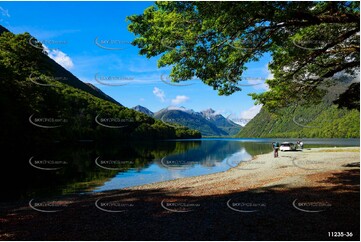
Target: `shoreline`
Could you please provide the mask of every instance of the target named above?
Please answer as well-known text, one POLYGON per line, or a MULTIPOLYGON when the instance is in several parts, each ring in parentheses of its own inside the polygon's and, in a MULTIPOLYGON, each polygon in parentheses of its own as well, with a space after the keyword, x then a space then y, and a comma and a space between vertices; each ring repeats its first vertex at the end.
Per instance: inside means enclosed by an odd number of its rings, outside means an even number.
POLYGON ((212 174, 178 179, 122 189, 90 194, 65 196, 57 199, 32 204, 46 210, 55 210, 53 206, 46 206, 50 202, 60 207, 59 211, 49 212, 36 211, 28 202, 20 201, 16 203, 0 204, 0 240, 28 240, 97 241, 108 240, 147 241, 212 240, 221 241, 288 240, 291 233, 293 240, 330 240, 328 232, 333 231, 353 232, 353 237, 348 240, 359 240, 360 190, 360 147, 344 147, 342 148, 315 148, 297 152, 279 152, 279 158, 274 158, 272 153, 259 155, 226 171, 212 174), (296 202, 300 203, 302 207, 296 207, 296 202))
MULTIPOLYGON (((291 151, 283 152, 279 151, 279 158, 273 158, 273 152, 254 156, 251 160, 247 161, 241 162, 236 166, 225 171, 204 175, 180 178, 177 179, 124 188, 118 190, 123 190, 127 191, 134 190, 159 189, 180 189, 187 188, 194 196, 199 195, 214 195, 217 190, 223 195, 226 190, 233 191, 236 189, 244 190, 248 185, 253 188, 259 186, 260 188, 268 185, 281 183, 282 180, 292 186, 313 185, 306 181, 302 181, 299 179, 285 179, 293 175, 303 177, 321 173, 327 173, 338 170, 346 170, 347 168, 343 166, 349 163, 359 162, 360 158, 360 147, 325 147, 323 148, 311 148, 300 151, 291 151), (238 179, 241 181, 246 179, 248 181, 239 186, 228 187, 231 185, 223 186, 223 189, 216 189, 213 185, 209 190, 198 193, 194 190, 199 189, 204 189, 204 186, 210 186, 217 183, 234 182, 238 179), (260 180, 263 182, 254 182, 247 179, 252 176, 252 180, 260 180), (345 155, 352 160, 343 160, 345 155), (276 176, 281 181, 275 182, 276 176), (282 171, 283 175, 276 171, 278 170, 282 171), (328 163, 322 160, 331 160, 328 163), (193 188, 189 185, 195 184, 193 188)), ((186 194, 189 195, 188 191, 186 194)))

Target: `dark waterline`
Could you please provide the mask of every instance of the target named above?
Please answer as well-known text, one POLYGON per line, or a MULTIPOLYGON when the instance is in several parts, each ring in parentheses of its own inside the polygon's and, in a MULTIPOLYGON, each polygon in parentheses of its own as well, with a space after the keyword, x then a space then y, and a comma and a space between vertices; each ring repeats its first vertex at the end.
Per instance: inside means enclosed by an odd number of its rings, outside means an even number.
MULTIPOLYGON (((104 147, 99 147, 92 144, 85 144, 78 146, 64 146, 54 145, 50 147, 27 149, 23 146, 20 150, 10 151, 16 162, 6 163, 2 173, 18 174, 7 181, 5 191, 6 196, 2 196, 2 200, 28 199, 37 197, 72 194, 77 193, 106 191, 186 177, 202 175, 225 171, 241 162, 249 160, 256 155, 272 152, 271 143, 275 141, 282 142, 287 141, 296 143, 297 139, 247 139, 225 138, 206 138, 191 140, 171 140, 155 142, 135 143, 126 143, 104 147), (43 164, 50 161, 58 164, 43 164), (19 183, 19 176, 23 182, 19 183)), ((360 146, 360 139, 302 139, 305 148, 326 147, 360 146)))
MULTIPOLYGON (((221 138, 204 138, 202 139, 178 140, 168 140, 164 142, 189 142, 200 141, 204 143, 226 143, 229 147, 232 143, 235 149, 231 149, 223 156, 217 156, 218 160, 211 161, 207 160, 203 157, 198 157, 196 161, 188 158, 190 164, 178 164, 178 167, 170 167, 156 159, 152 163, 151 165, 140 172, 139 171, 131 170, 126 173, 118 173, 115 177, 108 181, 103 185, 92 190, 96 192, 118 189, 129 187, 170 180, 186 177, 196 176, 210 174, 225 171, 235 166, 240 162, 249 160, 255 155, 266 153, 272 151, 271 144, 273 141, 283 142, 287 141, 296 143, 298 139, 269 139, 261 138, 257 139, 221 138), (203 164, 208 162, 208 166, 203 164)), ((359 139, 301 139, 305 144, 305 148, 319 147, 350 146, 359 146, 359 139)), ((187 160, 178 155, 178 158, 173 159, 174 162, 187 160)), ((207 149, 207 145, 199 147, 199 149, 207 149)))

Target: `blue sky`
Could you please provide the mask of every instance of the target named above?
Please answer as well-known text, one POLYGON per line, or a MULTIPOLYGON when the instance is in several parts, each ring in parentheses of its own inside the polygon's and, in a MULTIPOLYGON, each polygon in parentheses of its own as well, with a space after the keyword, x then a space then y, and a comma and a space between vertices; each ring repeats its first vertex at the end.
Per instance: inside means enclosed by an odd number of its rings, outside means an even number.
POLYGON ((145 8, 151 6, 154 2, 0 2, 0 24, 17 34, 19 33, 28 32, 44 44, 49 50, 49 56, 70 71, 82 81, 91 83, 127 107, 132 107, 139 104, 148 108, 152 111, 156 111, 168 106, 181 106, 198 111, 211 108, 226 116, 231 115, 235 118, 252 118, 261 108, 254 106, 254 102, 247 94, 253 92, 262 92, 267 90, 263 80, 271 76, 266 66, 271 59, 269 55, 264 56, 259 62, 248 64, 248 71, 243 75, 246 77, 245 84, 257 83, 258 85, 243 87, 242 91, 229 96, 218 96, 217 91, 197 80, 190 81, 187 86, 174 86, 166 83, 170 68, 157 69, 157 57, 149 59, 138 54, 139 49, 129 44, 134 39, 134 35, 127 30, 126 16, 134 14, 141 14, 145 8))

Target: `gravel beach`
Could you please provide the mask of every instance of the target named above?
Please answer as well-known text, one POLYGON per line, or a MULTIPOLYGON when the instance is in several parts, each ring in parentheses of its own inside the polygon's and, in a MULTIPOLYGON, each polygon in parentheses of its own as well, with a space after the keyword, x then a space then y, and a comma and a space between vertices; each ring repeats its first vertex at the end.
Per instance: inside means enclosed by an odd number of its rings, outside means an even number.
MULTIPOLYGON (((267 189, 267 187, 281 185, 286 189, 291 188, 307 186, 309 187, 318 186, 320 181, 333 172, 340 172, 350 169, 350 164, 356 165, 360 160, 359 148, 351 147, 345 148, 316 148, 293 152, 279 152, 279 158, 274 158, 272 153, 265 154, 256 156, 250 161, 243 162, 224 172, 201 176, 191 177, 133 187, 126 189, 127 190, 166 189, 170 191, 174 190, 177 191, 181 190, 183 195, 192 196, 216 195, 231 193, 235 191, 244 191, 250 189, 267 189)), ((360 169, 357 166, 351 169, 360 169)))
MULTIPOLYGON (((61 208, 53 212, 36 211, 29 201, 0 204, 0 240, 7 240, 359 240, 360 216, 360 189, 359 185, 360 163, 359 147, 347 147, 345 148, 314 148, 296 152, 280 152, 278 158, 274 158, 272 153, 256 156, 252 160, 239 164, 224 172, 157 183, 100 193, 49 198, 49 201, 56 201, 61 208), (344 236, 330 237, 330 232, 345 232, 344 236)), ((51 210, 56 208, 46 207, 41 210, 51 210)))

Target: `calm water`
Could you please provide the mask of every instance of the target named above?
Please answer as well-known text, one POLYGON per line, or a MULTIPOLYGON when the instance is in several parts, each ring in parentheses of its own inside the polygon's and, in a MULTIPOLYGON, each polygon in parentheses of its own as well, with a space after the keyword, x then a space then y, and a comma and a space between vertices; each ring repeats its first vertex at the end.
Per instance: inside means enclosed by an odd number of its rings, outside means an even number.
MULTIPOLYGON (((296 143, 297 139, 203 139, 199 140, 174 140, 149 143, 131 143, 102 147, 89 144, 81 144, 69 147, 56 145, 49 147, 18 151, 12 152, 17 162, 7 163, 7 168, 0 171, 6 173, 19 174, 8 181, 5 190, 6 196, 1 196, 2 200, 59 195, 89 192, 97 192, 123 188, 186 177, 202 175, 225 171, 241 162, 249 160, 255 155, 272 152, 271 143, 276 140, 280 142, 289 141, 296 143), (19 176, 22 177, 23 183, 18 185, 19 176)), ((305 149, 314 147, 355 146, 360 146, 360 139, 303 139, 305 149)))

